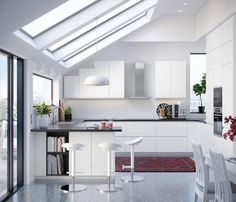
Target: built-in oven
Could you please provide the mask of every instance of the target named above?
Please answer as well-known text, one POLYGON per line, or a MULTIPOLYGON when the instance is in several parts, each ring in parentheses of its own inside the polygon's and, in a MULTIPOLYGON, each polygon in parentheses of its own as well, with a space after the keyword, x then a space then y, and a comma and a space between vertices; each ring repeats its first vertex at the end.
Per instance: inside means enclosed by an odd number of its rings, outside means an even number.
POLYGON ((222 115, 222 87, 216 87, 218 88, 214 88, 213 96, 214 98, 214 116, 213 114, 214 118, 214 134, 222 137, 222 129, 223 131, 222 122, 223 122, 222 115))

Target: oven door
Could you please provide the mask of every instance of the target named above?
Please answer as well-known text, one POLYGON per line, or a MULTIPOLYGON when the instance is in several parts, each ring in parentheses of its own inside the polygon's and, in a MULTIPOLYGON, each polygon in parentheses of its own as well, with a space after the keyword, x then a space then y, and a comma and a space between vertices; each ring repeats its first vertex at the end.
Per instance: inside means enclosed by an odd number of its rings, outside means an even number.
POLYGON ((222 136, 222 128, 223 130, 222 123, 222 113, 214 113, 214 134, 219 135, 217 136, 222 136))

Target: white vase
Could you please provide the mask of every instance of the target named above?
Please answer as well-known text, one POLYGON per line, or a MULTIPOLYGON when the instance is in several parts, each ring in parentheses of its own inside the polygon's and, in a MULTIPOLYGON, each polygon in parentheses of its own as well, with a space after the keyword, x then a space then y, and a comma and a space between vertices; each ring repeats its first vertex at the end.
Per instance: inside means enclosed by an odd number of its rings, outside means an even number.
POLYGON ((47 115, 41 115, 40 120, 40 128, 47 128, 49 120, 49 116, 47 115))
POLYGON ((40 120, 41 116, 35 115, 35 128, 38 129, 40 128, 40 120))

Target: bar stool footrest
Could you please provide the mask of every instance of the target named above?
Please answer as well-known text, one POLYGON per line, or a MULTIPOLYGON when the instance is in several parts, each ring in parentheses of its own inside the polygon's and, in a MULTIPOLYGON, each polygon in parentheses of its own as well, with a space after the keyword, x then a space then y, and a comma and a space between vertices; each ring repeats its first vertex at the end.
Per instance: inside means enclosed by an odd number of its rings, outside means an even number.
POLYGON ((87 186, 80 184, 73 184, 75 185, 71 184, 66 184, 68 185, 63 185, 61 188, 62 191, 67 192, 79 192, 83 191, 87 189, 87 186))
POLYGON ((115 184, 110 184, 110 188, 109 190, 109 185, 107 184, 100 184, 102 185, 98 185, 96 188, 98 191, 103 192, 115 192, 120 190, 123 188, 121 186, 116 184, 114 185, 115 184))
POLYGON ((137 182, 145 180, 144 179, 144 177, 140 176, 138 176, 134 175, 132 180, 131 175, 128 175, 126 176, 121 177, 122 180, 126 182, 137 182))

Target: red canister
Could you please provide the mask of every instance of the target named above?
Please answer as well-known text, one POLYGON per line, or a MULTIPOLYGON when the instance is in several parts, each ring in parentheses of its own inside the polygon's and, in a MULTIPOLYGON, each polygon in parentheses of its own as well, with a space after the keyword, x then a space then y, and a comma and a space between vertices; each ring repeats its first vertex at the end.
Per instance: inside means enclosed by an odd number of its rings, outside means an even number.
POLYGON ((106 128, 106 122, 105 121, 101 121, 101 127, 102 129, 106 128))

